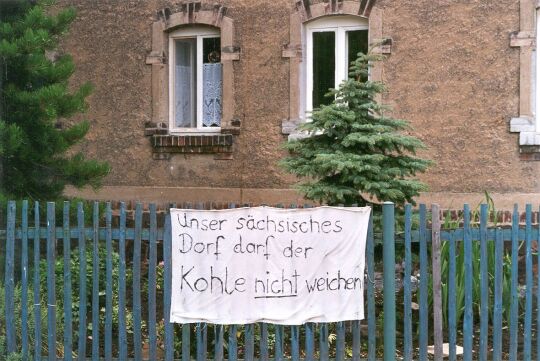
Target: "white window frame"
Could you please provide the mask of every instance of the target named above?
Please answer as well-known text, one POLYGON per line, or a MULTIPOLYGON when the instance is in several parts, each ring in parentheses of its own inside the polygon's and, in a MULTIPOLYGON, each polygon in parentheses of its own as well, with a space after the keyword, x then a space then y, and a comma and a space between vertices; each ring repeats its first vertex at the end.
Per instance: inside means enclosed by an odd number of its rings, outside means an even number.
POLYGON ((341 83, 348 78, 349 67, 348 60, 348 43, 346 37, 346 31, 369 30, 369 24, 367 19, 348 15, 340 15, 336 16, 328 16, 317 19, 305 24, 304 29, 305 37, 304 44, 306 44, 305 59, 305 71, 304 75, 305 79, 304 113, 309 121, 308 115, 313 109, 313 33, 320 32, 330 32, 332 31, 336 33, 335 42, 335 82, 334 87, 338 88, 341 83))
POLYGON ((534 100, 531 105, 532 107, 532 112, 534 117, 536 133, 540 134, 540 115, 538 110, 540 109, 540 57, 538 54, 538 48, 539 44, 538 39, 540 39, 540 9, 538 6, 535 11, 536 19, 535 23, 536 25, 535 33, 536 37, 536 46, 533 52, 533 64, 536 64, 533 68, 533 84, 531 84, 532 92, 532 99, 534 100))
POLYGON ((203 39, 220 37, 220 29, 203 26, 192 26, 194 27, 181 28, 174 31, 169 34, 169 129, 172 134, 185 133, 197 134, 198 133, 220 133, 222 127, 203 127, 203 59, 203 39), (175 40, 182 39, 193 39, 195 38, 197 42, 197 73, 196 94, 197 102, 196 106, 197 116, 197 126, 189 128, 175 127, 175 109, 174 105, 175 97, 175 71, 176 55, 175 40))

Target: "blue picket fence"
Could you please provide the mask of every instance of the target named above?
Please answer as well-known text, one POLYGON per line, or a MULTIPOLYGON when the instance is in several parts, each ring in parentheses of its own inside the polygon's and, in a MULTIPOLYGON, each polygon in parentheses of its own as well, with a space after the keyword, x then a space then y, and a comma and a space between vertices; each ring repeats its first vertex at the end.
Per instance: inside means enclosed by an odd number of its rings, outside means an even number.
MULTIPOLYGON (((449 360, 495 359, 528 360, 540 357, 540 338, 536 335, 540 327, 540 273, 533 268, 540 265, 540 253, 533 259, 533 247, 540 238, 540 228, 537 222, 533 224, 533 211, 529 204, 525 211, 525 222, 521 223, 517 206, 513 212, 511 224, 494 224, 487 206, 483 204, 477 213, 466 205, 457 219, 446 220, 435 205, 430 212, 424 204, 415 209, 407 205, 403 212, 396 212, 392 203, 382 205, 382 214, 375 212, 369 226, 366 256, 366 320, 323 324, 310 323, 300 326, 282 326, 266 324, 221 326, 208 324, 176 325, 169 323, 171 280, 171 226, 165 210, 160 211, 151 203, 146 210, 139 202, 132 213, 123 202, 115 211, 110 204, 93 203, 90 218, 82 203, 78 203, 75 216, 68 202, 64 203, 61 219, 57 223, 55 203, 47 203, 45 211, 37 201, 31 209, 25 200, 17 210, 16 202, 9 202, 6 215, 7 227, 0 232, 0 258, 4 259, 4 320, 0 320, 0 337, 5 337, 7 352, 21 352, 28 360, 208 360, 323 360, 430 359, 429 345, 434 345, 434 359, 443 359, 443 343, 448 344, 449 360)), ((205 208, 203 204, 181 204, 183 208, 205 208)))

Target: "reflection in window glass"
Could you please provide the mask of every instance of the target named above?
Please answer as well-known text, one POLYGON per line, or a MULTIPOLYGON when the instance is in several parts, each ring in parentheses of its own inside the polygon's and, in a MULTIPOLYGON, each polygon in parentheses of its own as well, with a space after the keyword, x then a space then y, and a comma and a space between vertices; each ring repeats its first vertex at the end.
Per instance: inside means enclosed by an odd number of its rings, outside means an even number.
POLYGON ((196 78, 197 74, 196 67, 196 39, 181 39, 175 41, 176 56, 175 69, 175 87, 174 91, 175 121, 176 127, 183 128, 193 127, 197 125, 196 112, 196 78))
MULTIPOLYGON (((348 52, 348 58, 347 69, 349 69, 350 64, 357 59, 357 54, 360 53, 366 54, 368 51, 368 30, 356 30, 354 31, 348 31, 346 32, 348 52)), ((366 81, 368 76, 366 76, 362 81, 366 81)))
POLYGON ((327 105, 331 103, 333 99, 325 96, 330 88, 334 88, 335 84, 335 32, 313 32, 313 108, 317 108, 321 105, 327 105))
POLYGON ((221 59, 221 46, 219 37, 208 37, 203 39, 203 63, 219 63, 221 59))

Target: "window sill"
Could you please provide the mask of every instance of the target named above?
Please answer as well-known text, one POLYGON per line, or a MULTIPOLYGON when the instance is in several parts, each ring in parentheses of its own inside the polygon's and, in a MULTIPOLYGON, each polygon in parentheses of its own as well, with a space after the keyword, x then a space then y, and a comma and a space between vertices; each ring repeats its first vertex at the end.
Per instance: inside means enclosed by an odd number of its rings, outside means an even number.
POLYGON ((288 141, 292 141, 304 138, 308 137, 307 133, 302 131, 298 129, 299 125, 303 123, 306 120, 298 119, 294 119, 288 120, 288 119, 282 121, 282 133, 283 135, 287 135, 288 139, 288 141))
POLYGON ((144 131, 145 135, 151 138, 153 157, 156 160, 169 159, 171 154, 214 154, 216 159, 233 159, 232 155, 234 138, 233 135, 239 135, 241 123, 239 119, 232 119, 229 124, 220 128, 214 132, 210 132, 176 133, 169 130, 166 123, 160 123, 146 122, 144 131))
POLYGON ((233 143, 233 135, 229 134, 195 135, 180 135, 164 134, 166 135, 153 134, 151 140, 153 151, 153 155, 154 159, 168 159, 171 154, 216 154, 218 159, 232 159, 233 143))
POLYGON ((221 128, 212 128, 200 129, 189 128, 185 129, 179 129, 169 130, 169 134, 171 135, 180 136, 188 135, 189 136, 194 136, 198 135, 203 136, 217 135, 221 134, 221 128))
POLYGON ((528 117, 519 117, 517 118, 512 118, 510 122, 510 132, 515 133, 519 133, 519 148, 520 160, 527 161, 540 161, 540 133, 536 129, 535 119, 528 117))

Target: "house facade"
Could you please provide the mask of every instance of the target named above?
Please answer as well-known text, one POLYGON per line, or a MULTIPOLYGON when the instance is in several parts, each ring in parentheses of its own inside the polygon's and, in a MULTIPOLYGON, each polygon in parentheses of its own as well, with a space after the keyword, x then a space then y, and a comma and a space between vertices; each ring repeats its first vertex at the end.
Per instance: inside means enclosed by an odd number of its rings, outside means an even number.
POLYGON ((89 99, 89 112, 83 116, 93 125, 81 148, 88 156, 108 161, 113 168, 100 191, 68 189, 67 194, 100 199, 139 199, 145 201, 198 201, 283 203, 303 201, 292 188, 296 181, 276 164, 285 154, 280 145, 295 134, 296 125, 306 120, 311 109, 327 101, 321 94, 346 77, 346 64, 353 54, 375 44, 374 50, 387 58, 371 70, 370 78, 384 81, 388 89, 381 100, 393 108, 393 116, 411 121, 409 133, 421 138, 428 147, 421 155, 436 162, 421 178, 431 189, 420 200, 440 202, 444 207, 477 200, 487 191, 502 203, 531 201, 540 194, 540 121, 536 116, 537 100, 536 24, 537 8, 534 0, 468 1, 414 0, 231 0, 213 1, 133 0, 58 0, 58 6, 75 6, 79 13, 61 48, 73 56, 77 69, 73 79, 74 86, 90 80, 96 89, 89 99))

